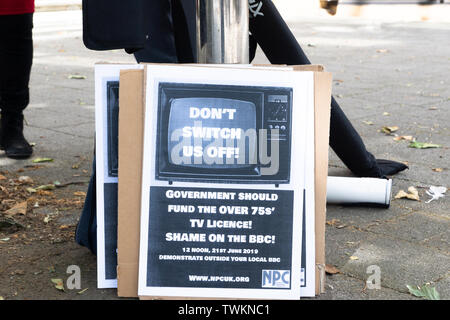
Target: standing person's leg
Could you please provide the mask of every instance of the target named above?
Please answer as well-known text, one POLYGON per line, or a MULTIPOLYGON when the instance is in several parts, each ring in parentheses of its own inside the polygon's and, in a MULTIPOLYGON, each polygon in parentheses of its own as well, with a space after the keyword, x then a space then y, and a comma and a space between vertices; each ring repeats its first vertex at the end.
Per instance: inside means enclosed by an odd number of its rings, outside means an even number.
MULTIPOLYGON (((372 177, 381 177, 387 175, 394 174, 407 168, 408 167, 403 164, 387 160, 376 160, 374 156, 367 150, 360 136, 354 128, 334 98, 332 98, 331 108, 330 131, 330 146, 347 167, 357 176, 372 177)), ((250 30, 254 38, 272 64, 282 64, 295 65, 310 64, 309 60, 296 40, 294 36, 274 5, 271 0, 261 0, 262 7, 256 6, 250 11, 250 30)))
POLYGON ((0 97, 1 119, 0 148, 5 150, 7 156, 13 158, 26 158, 32 155, 32 148, 23 136, 23 110, 29 105, 29 82, 33 56, 33 42, 32 38, 33 18, 33 13, 28 14, 0 16, 0 97))

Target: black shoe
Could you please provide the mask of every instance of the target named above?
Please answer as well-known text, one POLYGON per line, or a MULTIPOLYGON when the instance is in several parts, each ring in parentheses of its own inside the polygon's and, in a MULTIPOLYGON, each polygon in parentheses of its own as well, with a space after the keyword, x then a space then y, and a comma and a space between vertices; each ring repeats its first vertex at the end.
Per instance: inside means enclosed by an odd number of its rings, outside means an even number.
POLYGON ((15 159, 23 159, 28 158, 33 154, 33 150, 30 144, 28 143, 23 135, 23 115, 20 113, 2 113, 1 122, 0 145, 0 149, 5 151, 7 157, 15 159))

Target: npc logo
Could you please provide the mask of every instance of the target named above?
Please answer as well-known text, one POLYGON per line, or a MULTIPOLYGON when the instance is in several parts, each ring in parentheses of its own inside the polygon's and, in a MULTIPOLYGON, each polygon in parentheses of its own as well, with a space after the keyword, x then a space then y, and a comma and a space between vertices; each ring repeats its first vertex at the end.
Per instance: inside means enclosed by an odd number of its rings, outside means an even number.
POLYGON ((262 288, 290 288, 290 270, 262 270, 262 288))

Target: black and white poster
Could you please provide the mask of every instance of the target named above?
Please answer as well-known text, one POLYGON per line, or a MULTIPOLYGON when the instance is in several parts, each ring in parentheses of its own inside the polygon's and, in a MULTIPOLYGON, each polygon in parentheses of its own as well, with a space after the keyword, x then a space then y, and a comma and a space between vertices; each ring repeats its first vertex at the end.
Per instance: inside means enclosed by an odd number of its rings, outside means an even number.
POLYGON ((197 188, 150 187, 150 207, 149 218, 153 223, 149 224, 149 255, 154 258, 148 260, 147 269, 147 286, 160 287, 240 288, 252 289, 265 288, 290 288, 292 263, 290 256, 292 249, 293 191, 258 190, 197 188))
MULTIPOLYGON (((309 112, 314 109, 313 74, 306 72, 288 72, 273 68, 226 68, 193 66, 147 65, 146 70, 146 108, 142 189, 139 276, 139 296, 168 296, 265 299, 299 299, 301 295, 303 219, 315 215, 310 206, 304 204, 304 195, 311 195, 307 174, 309 159, 305 154, 311 151, 308 139, 313 139, 313 125, 307 124, 309 112)), ((306 231, 305 237, 310 244, 315 234, 306 231)), ((305 266, 315 257, 307 254, 305 266)))
POLYGON ((96 129, 96 171, 97 225, 97 261, 98 269, 97 274, 98 288, 117 288, 117 226, 118 222, 117 203, 118 167, 118 125, 119 103, 119 86, 120 70, 125 69, 141 69, 144 67, 138 65, 104 64, 97 64, 95 67, 95 107, 96 129))

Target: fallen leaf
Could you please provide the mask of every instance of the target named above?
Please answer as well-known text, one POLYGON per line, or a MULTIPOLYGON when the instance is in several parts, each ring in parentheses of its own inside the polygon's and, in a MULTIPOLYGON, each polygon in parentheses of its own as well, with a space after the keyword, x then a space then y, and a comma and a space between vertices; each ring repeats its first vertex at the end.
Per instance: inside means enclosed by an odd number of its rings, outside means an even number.
POLYGON ((414 139, 413 136, 396 136, 398 137, 394 137, 393 140, 395 141, 399 141, 403 140, 408 141, 412 141, 414 139))
POLYGON ((417 197, 419 197, 418 192, 418 190, 414 187, 412 186, 408 188, 408 192, 415 197, 419 198, 417 197))
POLYGON ((360 259, 356 256, 350 256, 350 260, 358 260, 360 259))
POLYGON ((26 215, 27 207, 27 202, 25 201, 18 204, 17 204, 5 212, 5 215, 9 216, 13 216, 18 214, 21 215, 26 215))
MULTIPOLYGON (((37 195, 42 196, 51 196, 54 194, 50 191, 42 190, 38 190, 37 193, 37 195)), ((35 204, 35 207, 39 207, 39 206, 38 202, 36 206, 35 204)))
POLYGON ((63 280, 61 279, 51 279, 52 283, 55 284, 55 288, 61 291, 62 291, 66 290, 64 288, 63 280))
POLYGON ((327 221, 326 224, 332 226, 337 225, 335 224, 340 224, 341 222, 341 221, 337 219, 334 219, 327 221))
POLYGON ((12 227, 20 228, 24 228, 26 227, 11 218, 2 218, 4 219, 0 219, 0 231, 7 229, 14 228, 12 227))
POLYGON ((41 190, 52 190, 56 189, 56 186, 53 184, 50 184, 46 185, 42 185, 34 189, 38 190, 36 191, 41 190))
POLYGON ((33 179, 28 176, 20 176, 18 180, 20 183, 25 184, 31 184, 33 183, 33 179))
POLYGON ((409 146, 409 148, 423 149, 434 148, 441 148, 442 146, 437 144, 425 143, 413 141, 409 146))
POLYGON ((87 79, 87 77, 83 75, 76 74, 72 74, 68 76, 68 79, 72 79, 81 80, 87 79))
POLYGON ((403 190, 400 190, 394 198, 397 199, 399 199, 406 198, 411 200, 420 201, 420 200, 417 189, 413 187, 409 187, 408 190, 409 193, 407 193, 403 190))
POLYGON ((87 291, 89 289, 87 288, 86 288, 78 292, 77 293, 77 294, 81 294, 80 295, 87 291))
POLYGON ((52 162, 55 160, 51 158, 37 158, 31 161, 34 163, 37 163, 52 162))
POLYGON ((382 127, 381 131, 384 132, 384 133, 389 135, 399 130, 399 127, 397 126, 385 126, 383 127, 382 127))
POLYGON ((82 197, 86 196, 86 193, 81 191, 76 191, 78 192, 74 192, 75 197, 76 196, 80 196, 82 197))
POLYGON ((383 116, 390 116, 390 113, 386 112, 385 113, 384 111, 383 116))
POLYGON ((425 285, 421 287, 417 286, 413 286, 407 285, 407 287, 410 293, 411 294, 417 297, 421 297, 430 300, 440 300, 440 296, 438 292, 435 287, 432 287, 428 284, 425 285))
POLYGON ((52 220, 48 214, 43 220, 44 223, 47 224, 49 223, 47 222, 50 222, 52 220))
POLYGON ((331 265, 328 265, 328 263, 325 267, 325 271, 327 274, 331 274, 331 275, 340 273, 340 270, 335 267, 331 265))
POLYGON ((433 168, 432 170, 435 172, 442 172, 445 170, 442 168, 433 168))
POLYGON ((6 180, 8 179, 4 176, 0 174, 0 180, 6 180))
POLYGON ((25 271, 23 270, 17 270, 13 272, 12 275, 25 275, 25 271))
POLYGON ((362 122, 368 125, 373 125, 375 124, 371 121, 364 121, 362 122))

